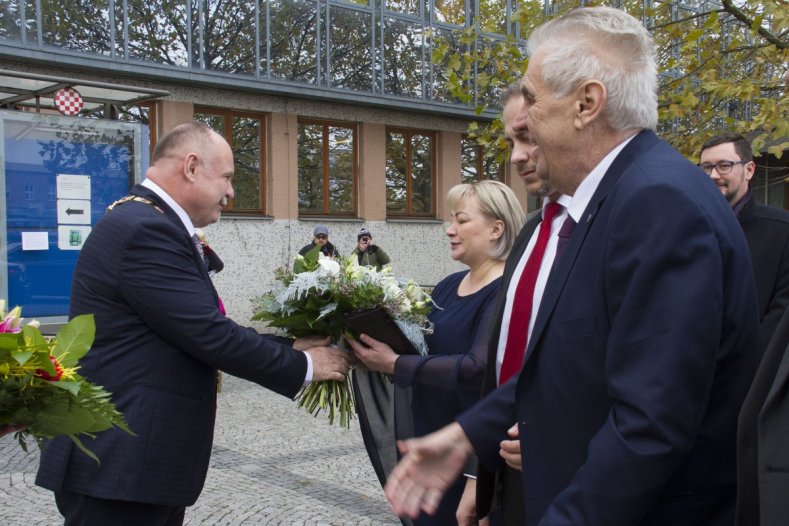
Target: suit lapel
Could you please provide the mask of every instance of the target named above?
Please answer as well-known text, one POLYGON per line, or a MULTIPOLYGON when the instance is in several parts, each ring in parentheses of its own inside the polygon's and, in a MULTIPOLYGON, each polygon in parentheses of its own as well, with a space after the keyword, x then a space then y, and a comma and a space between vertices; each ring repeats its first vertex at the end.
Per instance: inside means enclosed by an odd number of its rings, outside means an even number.
POLYGON ((537 344, 540 340, 549 322, 581 249, 592 226, 606 198, 619 180, 622 175, 643 152, 653 147, 659 140, 653 132, 646 130, 637 134, 617 156, 603 177, 573 232, 562 258, 557 264, 549 276, 527 348, 523 367, 535 353, 539 351, 537 344))
POLYGON ((503 276, 503 286, 508 287, 515 269, 523 255, 534 232, 539 225, 542 219, 542 214, 538 213, 528 220, 518 235, 514 243, 506 264, 503 276))
POLYGON ((204 280, 209 284, 213 293, 218 299, 218 295, 208 274, 206 266, 201 256, 197 251, 187 230, 177 213, 173 210, 154 192, 148 188, 139 184, 134 186, 129 193, 142 197, 151 201, 163 210, 166 217, 176 225, 182 233, 184 243, 188 244, 194 256, 195 263, 204 280))

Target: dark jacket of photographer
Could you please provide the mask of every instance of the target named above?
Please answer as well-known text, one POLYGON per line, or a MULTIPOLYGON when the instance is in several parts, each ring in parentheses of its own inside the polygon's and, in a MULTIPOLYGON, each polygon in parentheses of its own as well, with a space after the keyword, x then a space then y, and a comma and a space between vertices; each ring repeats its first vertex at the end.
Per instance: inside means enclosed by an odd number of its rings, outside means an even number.
POLYGON ((379 272, 382 268, 382 267, 390 262, 390 258, 381 248, 376 245, 368 246, 367 251, 361 252, 358 247, 353 250, 353 254, 357 256, 359 265, 366 266, 374 266, 379 272))

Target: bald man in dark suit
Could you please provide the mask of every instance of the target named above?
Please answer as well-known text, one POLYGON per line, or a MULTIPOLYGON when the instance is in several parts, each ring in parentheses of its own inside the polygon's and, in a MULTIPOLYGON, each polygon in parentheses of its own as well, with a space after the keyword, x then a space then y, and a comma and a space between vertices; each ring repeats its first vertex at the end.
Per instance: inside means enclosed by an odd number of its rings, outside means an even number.
POLYGON ((218 300, 195 229, 217 221, 226 202, 233 197, 233 154, 223 138, 203 125, 194 123, 179 126, 159 140, 145 181, 108 209, 108 213, 96 224, 83 247, 74 273, 69 316, 94 313, 97 333, 91 351, 80 361, 82 375, 109 390, 136 437, 115 429, 100 434, 85 444, 102 461, 100 465, 80 452, 66 436, 51 440, 43 449, 36 484, 54 491, 57 504, 68 525, 182 525, 185 507, 194 503, 202 490, 210 459, 215 418, 217 369, 254 382, 291 399, 307 381, 344 380, 349 365, 342 350, 313 346, 318 340, 297 340, 295 344, 241 327, 220 312, 218 300))

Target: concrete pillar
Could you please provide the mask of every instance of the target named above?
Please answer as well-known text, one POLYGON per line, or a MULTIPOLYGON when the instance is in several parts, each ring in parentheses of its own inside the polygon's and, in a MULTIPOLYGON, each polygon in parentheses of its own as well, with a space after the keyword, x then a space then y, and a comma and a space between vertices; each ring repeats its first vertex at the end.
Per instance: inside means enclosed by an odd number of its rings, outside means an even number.
POLYGON ((157 137, 160 137, 178 125, 193 121, 194 113, 194 104, 190 102, 185 102, 166 100, 157 101, 157 137))
POLYGON ((266 175, 267 213, 277 219, 298 219, 298 119, 297 115, 281 113, 270 113, 268 119, 267 146, 267 171, 266 175))
POLYGON ((436 186, 435 190, 436 218, 443 220, 449 220, 449 213, 444 203, 447 192, 461 181, 461 142, 462 134, 458 132, 437 132, 436 137, 436 186))
POLYGON ((384 221, 386 217, 386 143, 385 124, 361 123, 359 127, 358 144, 359 149, 358 212, 360 218, 370 221, 384 221))

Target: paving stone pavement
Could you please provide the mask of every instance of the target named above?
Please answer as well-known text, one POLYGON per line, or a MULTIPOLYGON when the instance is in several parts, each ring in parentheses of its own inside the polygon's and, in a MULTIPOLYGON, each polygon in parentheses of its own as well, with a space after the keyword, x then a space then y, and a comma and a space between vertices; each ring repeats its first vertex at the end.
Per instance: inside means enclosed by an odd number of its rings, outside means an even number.
MULTIPOLYGON (((330 425, 323 416, 314 418, 287 399, 248 382, 225 375, 219 405, 212 458, 205 486, 197 503, 186 511, 185 525, 253 525, 316 526, 341 525, 378 526, 401 524, 389 508, 366 454, 356 420, 352 421, 350 430, 330 425)), ((39 456, 35 443, 26 454, 9 435, 0 439, 0 520, 0 526, 50 526, 64 523, 55 506, 53 494, 34 485, 39 456)))

